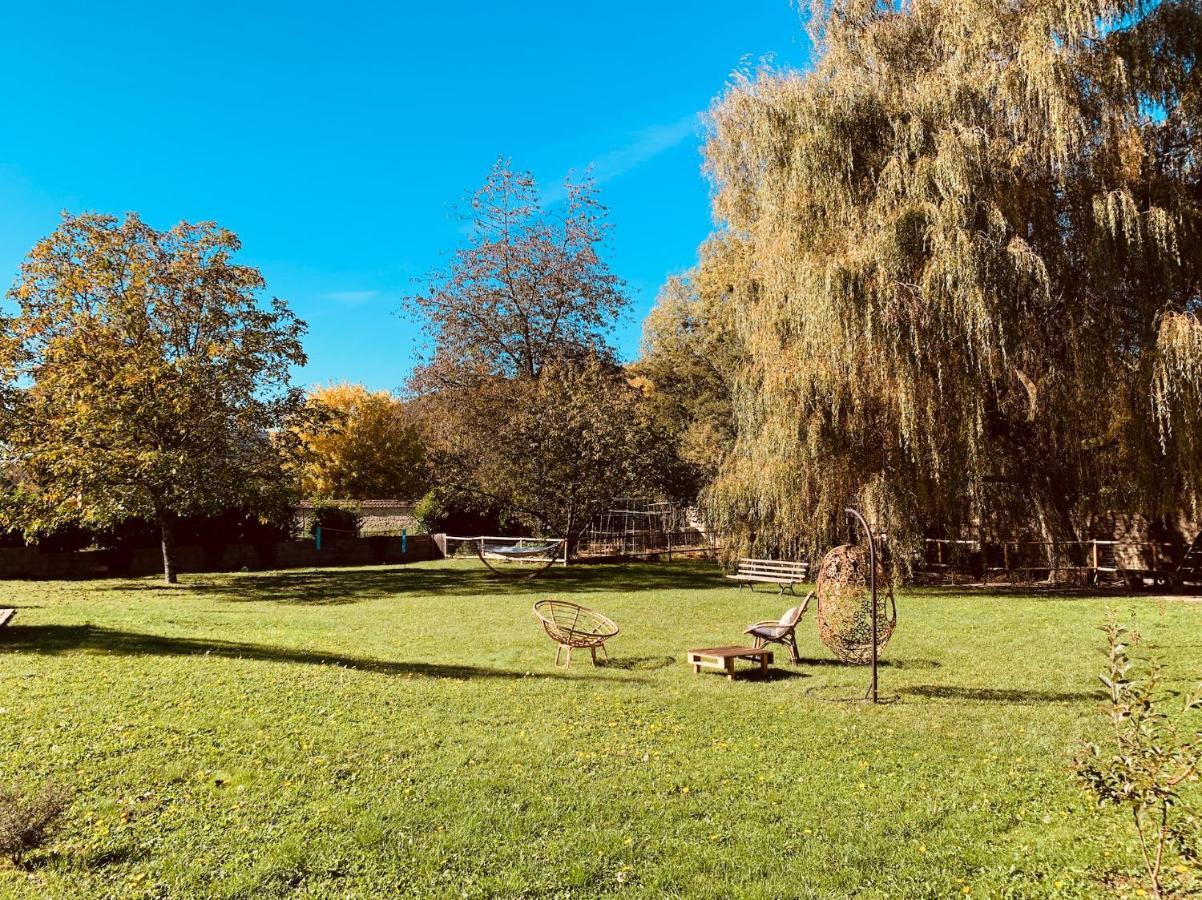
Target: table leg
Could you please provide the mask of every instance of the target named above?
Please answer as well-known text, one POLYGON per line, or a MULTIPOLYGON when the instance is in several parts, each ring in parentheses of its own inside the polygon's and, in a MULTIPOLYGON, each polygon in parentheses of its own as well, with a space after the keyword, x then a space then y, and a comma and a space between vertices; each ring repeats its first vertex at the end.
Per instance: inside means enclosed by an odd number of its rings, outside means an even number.
POLYGON ((732 657, 727 657, 724 661, 727 678, 731 681, 735 680, 735 659, 732 657))
POLYGON ((766 676, 768 671, 768 658, 766 654, 760 656, 760 667, 761 675, 766 676))

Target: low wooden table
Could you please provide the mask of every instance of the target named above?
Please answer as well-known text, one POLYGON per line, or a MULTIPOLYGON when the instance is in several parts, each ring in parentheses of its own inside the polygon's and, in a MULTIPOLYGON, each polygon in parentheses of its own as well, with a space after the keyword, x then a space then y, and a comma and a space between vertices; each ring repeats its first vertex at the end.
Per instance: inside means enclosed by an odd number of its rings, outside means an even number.
POLYGON ((773 651, 766 649, 759 649, 742 646, 723 646, 711 648, 695 649, 687 652, 687 661, 693 666, 694 674, 699 674, 702 668, 714 669, 725 672, 728 679, 733 681, 736 673, 734 666, 737 659, 759 662, 759 671, 761 675, 766 674, 769 666, 773 661, 773 651))

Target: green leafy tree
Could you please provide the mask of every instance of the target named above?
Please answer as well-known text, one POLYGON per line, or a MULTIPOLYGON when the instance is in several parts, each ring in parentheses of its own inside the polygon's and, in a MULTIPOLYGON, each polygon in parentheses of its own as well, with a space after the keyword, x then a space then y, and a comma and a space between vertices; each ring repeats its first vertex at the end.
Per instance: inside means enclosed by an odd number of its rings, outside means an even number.
MULTIPOLYGON (((603 360, 549 362, 539 379, 498 380, 488 387, 489 406, 468 419, 458 413, 464 406, 448 395, 439 399, 456 411, 446 419, 448 428, 438 440, 440 473, 460 491, 477 498, 482 509, 499 509, 542 533, 567 537, 572 544, 592 518, 619 496, 678 496, 683 481, 669 434, 655 422, 653 409, 621 368, 603 360)), ((480 403, 479 388, 470 402, 480 403)))
POLYGON ((735 442, 733 399, 735 381, 744 355, 735 318, 737 310, 735 291, 747 284, 745 245, 728 235, 709 242, 702 248, 701 264, 684 276, 669 278, 644 324, 642 355, 631 371, 655 412, 657 421, 675 437, 681 461, 692 467, 697 485, 714 479, 735 442))
POLYGON ((236 505, 261 506, 291 487, 282 464, 293 448, 289 427, 303 409, 303 395, 289 384, 289 367, 305 363, 301 342, 304 326, 280 299, 263 306, 257 299, 265 284, 258 270, 233 261, 240 242, 235 235, 210 223, 181 223, 166 231, 156 231, 131 213, 123 220, 103 215, 64 216, 60 227, 31 250, 9 295, 18 308, 0 323, 0 370, 8 390, 4 434, 5 472, 11 486, 3 512, 8 522, 34 534, 71 521, 96 528, 138 516, 152 519, 160 529, 166 582, 175 582, 174 525, 179 516, 218 511, 236 505))
POLYGON ((413 377, 414 404, 437 481, 436 500, 464 520, 472 512, 574 539, 593 515, 617 496, 678 490, 679 472, 670 435, 655 419, 653 407, 616 362, 604 338, 627 303, 621 284, 604 260, 605 212, 590 182, 565 184, 566 199, 548 209, 531 177, 499 161, 464 213, 468 238, 446 272, 435 273, 412 302, 422 317, 432 350, 430 360, 413 377))
POLYGON ((1049 539, 1071 538, 1086 511, 1121 507, 1159 514, 1183 502, 1196 508, 1202 476, 1202 114, 1202 71, 1198 65, 1202 12, 1193 0, 1140 4, 1117 0, 1032 0, 1024 3, 833 0, 813 15, 816 63, 807 73, 765 71, 739 79, 715 104, 706 156, 722 230, 748 248, 745 282, 734 291, 744 358, 734 384, 738 437, 707 497, 710 517, 734 533, 816 546, 829 540, 846 503, 858 501, 895 540, 915 542, 929 523, 955 524, 984 506, 999 485, 1025 497, 1049 539))

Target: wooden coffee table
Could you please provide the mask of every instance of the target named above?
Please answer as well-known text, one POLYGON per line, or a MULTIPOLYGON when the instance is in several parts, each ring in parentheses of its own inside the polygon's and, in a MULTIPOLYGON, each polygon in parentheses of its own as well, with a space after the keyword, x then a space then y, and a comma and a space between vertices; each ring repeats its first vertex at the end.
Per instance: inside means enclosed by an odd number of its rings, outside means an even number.
POLYGON ((773 661, 773 654, 771 650, 739 646, 724 646, 711 648, 695 649, 687 652, 687 661, 693 666, 694 674, 699 674, 702 668, 714 669, 725 672, 728 679, 733 681, 736 673, 734 661, 741 659, 754 662, 758 661, 760 675, 766 674, 769 666, 773 661))

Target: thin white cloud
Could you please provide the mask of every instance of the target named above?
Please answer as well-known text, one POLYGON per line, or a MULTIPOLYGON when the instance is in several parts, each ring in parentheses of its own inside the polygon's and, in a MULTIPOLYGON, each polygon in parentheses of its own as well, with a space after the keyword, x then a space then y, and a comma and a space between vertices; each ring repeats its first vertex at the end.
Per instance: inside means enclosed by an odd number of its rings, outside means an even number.
POLYGON ((697 132, 698 117, 695 113, 671 123, 650 126, 638 132, 630 144, 610 151, 600 156, 591 163, 593 174, 599 183, 625 174, 643 163, 677 146, 697 132))
POLYGON ((341 290, 328 292, 322 295, 326 299, 350 305, 358 305, 366 303, 380 296, 380 292, 376 290, 341 290))
MULTIPOLYGON (((596 183, 601 184, 625 174, 657 156, 674 148, 698 133, 700 119, 697 113, 690 114, 670 123, 648 126, 636 132, 628 143, 603 153, 579 168, 590 171, 596 183)), ((544 203, 549 206, 566 199, 566 191, 561 183, 548 187, 544 194, 544 203)))

